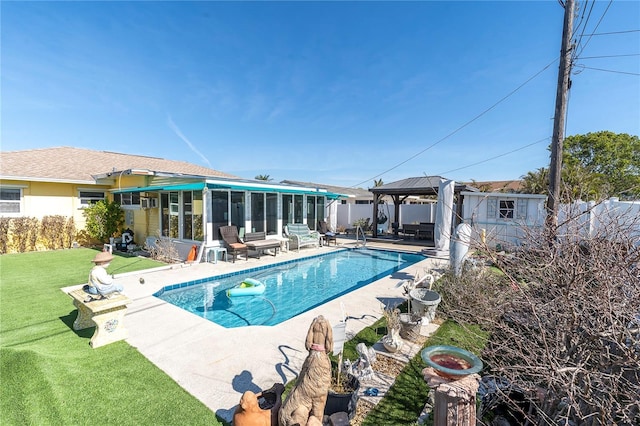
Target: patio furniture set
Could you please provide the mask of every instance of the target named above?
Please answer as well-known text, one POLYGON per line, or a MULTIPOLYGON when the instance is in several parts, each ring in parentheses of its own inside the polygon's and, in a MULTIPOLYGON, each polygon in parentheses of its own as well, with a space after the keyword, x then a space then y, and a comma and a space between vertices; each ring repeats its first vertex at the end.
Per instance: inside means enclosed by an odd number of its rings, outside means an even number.
POLYGON ((328 245, 332 240, 337 245, 336 239, 335 235, 326 229, 326 223, 324 223, 325 228, 320 232, 310 230, 307 224, 289 224, 285 226, 285 237, 281 237, 267 236, 265 232, 255 232, 245 233, 244 238, 240 238, 237 227, 233 225, 220 227, 220 235, 224 242, 224 247, 211 247, 206 249, 207 251, 205 259, 208 261, 212 253, 215 263, 224 254, 226 260, 227 253, 232 256, 232 262, 235 262, 239 255, 243 255, 247 261, 249 256, 249 251, 256 252, 258 259, 267 250, 273 250, 273 256, 276 256, 279 251, 283 249, 287 251, 291 248, 295 248, 299 251, 300 247, 311 246, 320 247, 325 241, 328 245))
POLYGON ((418 224, 403 224, 401 228, 396 230, 400 233, 413 239, 434 240, 434 231, 435 223, 430 223, 422 222, 418 224))

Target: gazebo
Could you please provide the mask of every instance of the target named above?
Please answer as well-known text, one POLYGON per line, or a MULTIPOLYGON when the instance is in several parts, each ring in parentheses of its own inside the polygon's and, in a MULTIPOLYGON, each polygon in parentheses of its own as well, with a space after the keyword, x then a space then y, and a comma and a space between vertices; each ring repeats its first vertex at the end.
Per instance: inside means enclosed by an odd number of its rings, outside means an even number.
MULTIPOLYGON (((448 180, 440 176, 426 176, 424 177, 412 177, 368 189, 374 194, 373 213, 373 236, 377 238, 378 220, 378 210, 379 200, 386 195, 390 196, 394 203, 394 218, 393 222, 397 223, 399 218, 400 206, 408 196, 438 196, 440 184, 448 180)), ((478 189, 468 185, 460 183, 456 183, 454 187, 454 196, 457 200, 456 209, 456 219, 454 220, 453 227, 457 226, 460 217, 462 217, 462 208, 463 198, 462 191, 478 192, 478 189)), ((397 232, 396 228, 393 232, 397 232)))

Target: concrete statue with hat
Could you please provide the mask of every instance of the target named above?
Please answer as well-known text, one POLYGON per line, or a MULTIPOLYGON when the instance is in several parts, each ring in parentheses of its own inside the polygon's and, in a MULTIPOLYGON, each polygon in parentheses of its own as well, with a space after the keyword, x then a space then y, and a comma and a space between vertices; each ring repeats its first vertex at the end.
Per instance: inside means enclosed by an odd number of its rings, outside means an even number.
POLYGON ((96 264, 102 264, 109 263, 113 260, 113 256, 110 252, 106 251, 102 251, 102 252, 97 253, 92 262, 96 264))
POLYGON ((122 293, 123 287, 120 283, 115 283, 113 277, 108 273, 106 269, 114 258, 112 254, 105 251, 97 253, 92 262, 96 265, 90 271, 87 288, 86 289, 87 293, 102 297, 108 297, 109 295, 117 292, 122 293))

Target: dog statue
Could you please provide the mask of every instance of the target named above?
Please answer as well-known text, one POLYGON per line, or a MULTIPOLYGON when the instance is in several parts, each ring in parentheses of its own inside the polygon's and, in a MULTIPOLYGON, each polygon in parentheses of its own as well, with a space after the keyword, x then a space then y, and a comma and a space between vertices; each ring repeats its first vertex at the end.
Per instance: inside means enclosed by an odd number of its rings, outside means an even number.
POLYGON ((233 426, 278 426, 278 414, 282 404, 281 396, 284 391, 284 385, 281 383, 275 383, 272 387, 257 394, 247 390, 242 396, 239 404, 234 413, 233 422, 233 426), (262 404, 259 402, 262 398, 262 404))
POLYGON ((264 410, 260 408, 257 395, 251 391, 245 391, 240 400, 240 402, 233 415, 233 426, 271 426, 271 413, 270 409, 264 410))
POLYGON ((328 393, 331 383, 331 362, 328 356, 329 352, 333 351, 333 333, 331 325, 323 316, 318 316, 313 321, 308 331, 305 346, 309 353, 303 364, 297 382, 287 397, 279 413, 279 426, 307 426, 322 425, 322 421, 328 393))

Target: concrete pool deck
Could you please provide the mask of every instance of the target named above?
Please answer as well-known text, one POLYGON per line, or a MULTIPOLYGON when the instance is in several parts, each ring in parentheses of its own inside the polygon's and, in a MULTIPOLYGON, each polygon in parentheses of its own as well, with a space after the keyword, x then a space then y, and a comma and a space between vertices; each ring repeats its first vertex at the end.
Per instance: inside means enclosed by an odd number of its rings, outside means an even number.
MULTIPOLYGON (((260 258, 239 259, 235 262, 201 263, 144 273, 133 273, 115 277, 123 285, 126 293, 133 301, 128 307, 125 323, 129 331, 129 337, 126 341, 167 374, 186 390, 205 404, 221 418, 229 422, 243 392, 249 390, 256 392, 269 388, 275 383, 285 383, 296 377, 307 355, 304 342, 309 325, 316 316, 323 315, 334 326, 347 316, 347 340, 382 316, 382 303, 388 301, 403 302, 404 298, 401 280, 414 277, 417 272, 421 277, 430 269, 441 268, 447 264, 447 260, 427 258, 407 268, 313 309, 275 326, 254 326, 228 329, 151 296, 164 286, 323 253, 336 250, 335 245, 280 253, 276 257, 265 255, 260 258)), ((370 242, 367 247, 419 252, 422 247, 393 245, 370 242)))

